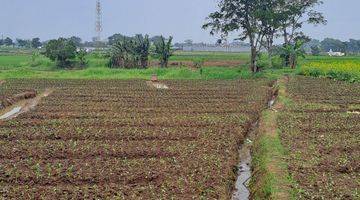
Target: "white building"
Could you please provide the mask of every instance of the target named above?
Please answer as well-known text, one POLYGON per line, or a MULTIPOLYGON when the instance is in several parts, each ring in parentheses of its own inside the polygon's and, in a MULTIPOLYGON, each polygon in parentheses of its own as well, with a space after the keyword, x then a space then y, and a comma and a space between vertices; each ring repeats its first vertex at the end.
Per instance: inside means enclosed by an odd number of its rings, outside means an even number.
POLYGON ((333 52, 333 51, 331 48, 330 51, 328 53, 329 56, 334 57, 340 57, 345 56, 345 53, 339 52, 333 52))

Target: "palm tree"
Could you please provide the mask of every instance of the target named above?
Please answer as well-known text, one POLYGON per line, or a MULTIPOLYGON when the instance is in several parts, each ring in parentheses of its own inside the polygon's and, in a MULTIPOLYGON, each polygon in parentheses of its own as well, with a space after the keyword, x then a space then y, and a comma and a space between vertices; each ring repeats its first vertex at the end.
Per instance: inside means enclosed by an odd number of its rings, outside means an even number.
POLYGON ((173 54, 172 43, 173 37, 170 36, 168 40, 166 40, 162 35, 159 40, 154 43, 155 47, 155 53, 154 51, 155 56, 159 58, 161 66, 162 67, 167 67, 168 65, 169 59, 172 55, 173 54))

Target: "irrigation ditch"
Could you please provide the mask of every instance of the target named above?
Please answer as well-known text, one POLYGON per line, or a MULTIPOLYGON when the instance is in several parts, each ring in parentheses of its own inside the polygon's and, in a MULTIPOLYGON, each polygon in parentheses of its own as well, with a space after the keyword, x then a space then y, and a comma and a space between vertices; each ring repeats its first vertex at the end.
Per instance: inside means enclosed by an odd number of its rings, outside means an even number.
POLYGON ((278 113, 284 106, 282 99, 286 98, 286 84, 289 80, 289 77, 285 77, 277 80, 270 87, 271 93, 271 97, 268 101, 267 109, 262 112, 257 120, 252 124, 250 129, 244 142, 240 147, 239 154, 240 161, 238 166, 238 174, 232 198, 234 200, 265 199, 291 199, 290 190, 290 185, 287 172, 283 149, 277 147, 282 147, 280 138, 277 127, 277 117, 278 113))

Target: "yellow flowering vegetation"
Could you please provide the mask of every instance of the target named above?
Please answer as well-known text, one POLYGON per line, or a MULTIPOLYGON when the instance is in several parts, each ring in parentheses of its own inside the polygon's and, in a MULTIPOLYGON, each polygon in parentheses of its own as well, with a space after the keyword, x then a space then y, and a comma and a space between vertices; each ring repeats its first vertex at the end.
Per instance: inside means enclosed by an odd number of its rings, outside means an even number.
POLYGON ((347 81, 354 82, 360 81, 360 61, 358 60, 333 60, 329 61, 312 61, 304 63, 300 68, 299 74, 307 76, 321 77, 325 77, 334 79, 347 81))

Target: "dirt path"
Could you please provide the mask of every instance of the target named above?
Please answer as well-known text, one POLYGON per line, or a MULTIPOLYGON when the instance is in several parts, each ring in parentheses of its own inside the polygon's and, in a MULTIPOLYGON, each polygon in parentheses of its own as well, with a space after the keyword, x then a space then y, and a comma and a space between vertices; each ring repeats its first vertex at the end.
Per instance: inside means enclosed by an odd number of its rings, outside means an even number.
POLYGON ((291 199, 291 186, 289 182, 289 177, 283 148, 278 130, 277 121, 278 113, 285 107, 286 89, 286 82, 289 80, 286 76, 285 78, 278 80, 274 87, 272 103, 273 103, 268 110, 264 111, 259 121, 259 126, 257 139, 254 141, 253 152, 253 156, 256 161, 253 166, 253 179, 251 185, 251 198, 256 199, 269 199, 286 200, 291 199))

